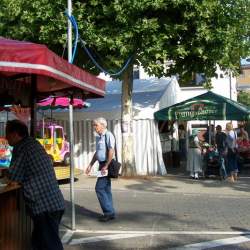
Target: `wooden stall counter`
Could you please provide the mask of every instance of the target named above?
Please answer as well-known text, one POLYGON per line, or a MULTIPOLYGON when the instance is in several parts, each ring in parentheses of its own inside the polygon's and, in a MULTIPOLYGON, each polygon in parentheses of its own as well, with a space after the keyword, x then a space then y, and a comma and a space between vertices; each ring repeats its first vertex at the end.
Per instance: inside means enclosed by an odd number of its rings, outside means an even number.
POLYGON ((13 186, 5 186, 1 185, 0 190, 0 250, 27 250, 31 249, 30 243, 32 228, 32 222, 30 217, 26 215, 25 207, 23 199, 21 192, 21 186, 17 185, 13 186))

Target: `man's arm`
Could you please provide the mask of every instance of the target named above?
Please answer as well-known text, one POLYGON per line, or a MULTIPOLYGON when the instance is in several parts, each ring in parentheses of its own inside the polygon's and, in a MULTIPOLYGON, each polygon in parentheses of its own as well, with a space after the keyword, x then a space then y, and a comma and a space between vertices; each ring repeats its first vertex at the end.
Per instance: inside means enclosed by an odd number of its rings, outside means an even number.
POLYGON ((108 138, 104 138, 106 139, 106 146, 108 149, 107 157, 106 162, 106 164, 102 167, 101 172, 104 174, 107 170, 109 165, 113 158, 115 152, 114 147, 115 149, 115 139, 113 134, 111 133, 110 133, 108 138))
POLYGON ((24 152, 19 153, 17 157, 16 158, 13 153, 13 156, 14 160, 12 160, 9 168, 6 174, 7 178, 13 183, 22 183, 25 175, 25 164, 29 163, 28 162, 27 156, 27 152, 24 151, 24 152))
POLYGON ((104 173, 105 173, 105 172, 108 168, 109 165, 113 158, 114 153, 114 149, 112 148, 111 147, 108 151, 108 158, 106 164, 102 167, 101 172, 104 173))
POLYGON ((96 152, 95 152, 90 163, 89 164, 85 172, 87 174, 89 174, 92 168, 92 167, 96 161, 97 160, 96 156, 96 152))

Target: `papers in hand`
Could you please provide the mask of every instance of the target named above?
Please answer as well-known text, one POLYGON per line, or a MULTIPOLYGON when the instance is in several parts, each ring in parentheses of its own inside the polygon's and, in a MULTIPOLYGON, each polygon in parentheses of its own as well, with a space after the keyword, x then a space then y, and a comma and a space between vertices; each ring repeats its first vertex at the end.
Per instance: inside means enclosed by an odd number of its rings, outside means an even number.
POLYGON ((106 171, 102 173, 101 171, 97 171, 97 177, 104 177, 108 175, 108 171, 106 171))

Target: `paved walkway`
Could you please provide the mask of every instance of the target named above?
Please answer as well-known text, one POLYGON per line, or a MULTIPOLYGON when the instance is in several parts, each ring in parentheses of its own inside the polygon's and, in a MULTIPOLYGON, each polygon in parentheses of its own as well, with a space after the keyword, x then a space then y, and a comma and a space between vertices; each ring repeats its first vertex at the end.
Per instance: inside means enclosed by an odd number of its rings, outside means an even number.
MULTIPOLYGON (((72 232, 63 227, 61 232, 66 238, 65 250, 90 249, 171 249, 208 249, 215 247, 219 249, 250 249, 249 236, 242 235, 250 230, 249 198, 250 184, 250 178, 245 176, 235 183, 231 183, 214 179, 205 179, 195 180, 182 176, 151 177, 129 178, 121 178, 112 181, 112 186, 115 203, 119 218, 112 223, 103 225, 96 220, 100 209, 94 190, 96 178, 82 175, 74 184, 75 193, 77 226, 78 231, 72 232)), ((63 219, 64 225, 70 225, 70 207, 69 184, 61 185, 65 198, 68 202, 68 210, 63 219)))
MULTIPOLYGON (((235 196, 240 195, 249 195, 250 187, 250 177, 247 176, 239 178, 239 181, 233 183, 226 181, 221 181, 217 179, 204 179, 194 180, 184 176, 167 175, 163 177, 150 177, 150 176, 134 178, 127 178, 121 177, 117 179, 112 179, 112 190, 129 190, 146 191, 153 192, 176 193, 185 193, 208 194, 216 194, 231 195, 235 196)), ((96 177, 92 176, 80 175, 74 185, 76 189, 94 190, 96 179, 96 177)), ((65 188, 71 186, 68 184, 64 184, 63 187, 65 188)))

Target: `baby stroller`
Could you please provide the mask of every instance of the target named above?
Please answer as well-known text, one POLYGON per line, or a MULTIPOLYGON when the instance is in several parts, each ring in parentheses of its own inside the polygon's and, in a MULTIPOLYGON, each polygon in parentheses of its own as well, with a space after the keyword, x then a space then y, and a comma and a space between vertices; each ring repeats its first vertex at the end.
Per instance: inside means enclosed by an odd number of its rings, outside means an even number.
POLYGON ((213 148, 208 148, 204 156, 205 171, 204 172, 205 177, 208 178, 212 176, 217 176, 221 177, 221 157, 217 151, 213 148))

